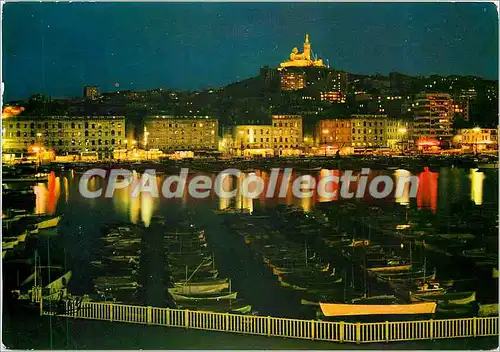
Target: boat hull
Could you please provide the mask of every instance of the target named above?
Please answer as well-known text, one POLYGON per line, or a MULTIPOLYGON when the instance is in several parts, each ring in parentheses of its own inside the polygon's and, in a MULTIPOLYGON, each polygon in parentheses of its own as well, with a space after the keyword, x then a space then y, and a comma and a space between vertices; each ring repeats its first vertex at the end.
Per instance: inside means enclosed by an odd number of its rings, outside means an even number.
POLYGON ((385 305, 354 304, 347 304, 325 303, 320 303, 320 307, 323 314, 328 317, 339 316, 373 315, 391 315, 395 314, 399 315, 404 314, 404 315, 419 314, 431 314, 435 313, 437 304, 434 302, 430 302, 407 304, 385 305))

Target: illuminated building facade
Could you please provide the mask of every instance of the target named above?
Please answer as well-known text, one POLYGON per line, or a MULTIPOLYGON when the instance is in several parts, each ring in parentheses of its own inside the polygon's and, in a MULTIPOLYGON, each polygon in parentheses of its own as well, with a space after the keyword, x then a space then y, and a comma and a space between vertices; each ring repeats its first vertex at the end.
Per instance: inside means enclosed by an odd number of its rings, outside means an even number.
POLYGON ((273 115, 272 118, 274 148, 279 155, 290 155, 300 153, 300 151, 303 147, 303 135, 302 116, 298 115, 273 115))
POLYGON ((320 100, 322 101, 331 103, 336 102, 340 102, 345 103, 345 99, 339 91, 329 91, 325 92, 320 92, 320 100))
POLYGON ((302 116, 298 115, 273 115, 271 125, 238 125, 233 128, 231 138, 224 137, 227 143, 232 142, 231 149, 226 145, 224 150, 231 150, 234 155, 243 156, 257 155, 264 156, 280 155, 280 156, 301 154, 304 144, 302 121, 302 116))
POLYGON ((100 95, 100 92, 98 87, 94 86, 85 86, 83 89, 83 95, 85 99, 93 100, 97 99, 100 95))
POLYGON ((273 131, 273 125, 239 125, 234 127, 233 132, 233 150, 236 155, 248 156, 251 155, 272 156, 274 152, 273 131))
POLYGON ((351 136, 352 146, 360 148, 373 147, 387 147, 387 134, 386 129, 388 120, 387 115, 353 115, 351 118, 351 136))
POLYGON ((437 93, 425 93, 417 96, 413 105, 415 135, 416 137, 433 138, 441 140, 452 138, 452 125, 454 117, 454 109, 453 102, 449 94, 437 93))
POLYGON ((477 128, 459 129, 455 136, 454 141, 462 146, 462 148, 469 149, 472 151, 478 151, 490 149, 498 149, 498 129, 491 129, 483 128, 475 127, 477 128))
POLYGON ((287 70, 282 68, 280 71, 280 87, 282 91, 292 91, 301 89, 306 86, 306 76, 304 72, 287 70))
POLYGON ((461 118, 465 121, 469 121, 469 116, 470 116, 469 112, 470 100, 468 99, 462 98, 458 98, 454 100, 453 104, 454 118, 461 118))
POLYGON ((125 141, 125 118, 121 116, 54 116, 46 117, 24 116, 18 116, 3 120, 3 141, 2 146, 4 151, 21 152, 29 152, 36 148, 47 150, 53 150, 58 154, 68 153, 73 154, 87 152, 97 152, 102 157, 110 157, 115 148, 121 148, 125 141))
POLYGON ((347 119, 327 119, 318 121, 316 127, 316 131, 317 141, 319 146, 324 146, 336 148, 340 149, 347 146, 351 146, 351 121, 348 117, 347 119))
POLYGON ((214 150, 218 150, 218 119, 207 116, 181 116, 163 115, 161 116, 151 116, 144 122, 144 136, 143 147, 146 149, 157 149, 163 151, 187 150, 191 151, 214 150))
POLYGON ((408 121, 400 119, 392 119, 388 118, 386 124, 386 135, 387 147, 396 150, 406 150, 412 148, 413 144, 413 121, 408 121))

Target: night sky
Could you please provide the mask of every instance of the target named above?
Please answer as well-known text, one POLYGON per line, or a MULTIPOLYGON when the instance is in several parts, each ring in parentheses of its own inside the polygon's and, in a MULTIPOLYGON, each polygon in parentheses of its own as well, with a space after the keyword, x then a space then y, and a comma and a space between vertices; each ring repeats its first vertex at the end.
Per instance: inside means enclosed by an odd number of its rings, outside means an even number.
POLYGON ((143 3, 7 3, 3 9, 3 72, 6 100, 24 99, 35 93, 43 93, 56 97, 81 96, 83 85, 98 85, 102 91, 116 90, 115 84, 119 82, 119 89, 150 89, 155 88, 194 89, 220 86, 258 74, 261 65, 277 66, 286 59, 294 45, 301 50, 305 32, 309 33, 313 51, 335 68, 357 73, 371 74, 395 71, 416 75, 443 74, 475 75, 491 79, 498 79, 498 36, 497 9, 493 3, 389 3, 317 3, 313 4, 267 3, 143 3))

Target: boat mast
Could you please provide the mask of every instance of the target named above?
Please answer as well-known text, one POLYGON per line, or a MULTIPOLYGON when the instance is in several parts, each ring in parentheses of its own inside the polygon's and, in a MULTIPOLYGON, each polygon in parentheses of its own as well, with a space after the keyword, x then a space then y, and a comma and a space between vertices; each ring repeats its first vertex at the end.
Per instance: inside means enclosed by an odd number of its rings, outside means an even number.
MULTIPOLYGON (((49 295, 49 311, 52 313, 51 306, 51 301, 52 297, 50 297, 52 291, 50 285, 51 284, 50 271, 51 266, 50 265, 50 240, 51 239, 47 238, 47 251, 48 259, 47 257, 48 267, 48 273, 49 291, 48 289, 49 295)), ((50 348, 52 351, 53 347, 52 324, 52 314, 50 314, 49 316, 49 320, 50 332, 49 331, 50 339, 50 348)), ((41 300, 43 296, 43 288, 41 288, 41 297, 42 295, 41 300)))
POLYGON ((423 277, 424 283, 426 280, 426 257, 424 257, 424 262, 423 275, 424 279, 423 277))
POLYGON ((34 254, 35 256, 35 270, 34 283, 34 287, 38 286, 37 285, 37 269, 38 271, 37 264, 37 251, 36 249, 34 254))
POLYGON ((308 266, 308 254, 307 241, 305 241, 305 264, 307 268, 308 266))
POLYGON ((347 272, 344 268, 344 303, 346 300, 346 295, 347 285, 346 287, 347 283, 347 272))

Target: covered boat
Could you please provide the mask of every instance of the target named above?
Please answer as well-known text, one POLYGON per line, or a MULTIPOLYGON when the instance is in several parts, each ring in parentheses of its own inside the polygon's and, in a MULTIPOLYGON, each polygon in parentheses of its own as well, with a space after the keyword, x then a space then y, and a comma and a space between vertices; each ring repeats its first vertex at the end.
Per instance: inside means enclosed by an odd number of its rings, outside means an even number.
POLYGON ((376 315, 411 314, 431 314, 435 313, 437 304, 436 302, 430 302, 406 304, 390 304, 386 305, 366 304, 350 304, 324 303, 320 302, 320 307, 323 314, 328 317, 337 316, 371 315, 376 315))

